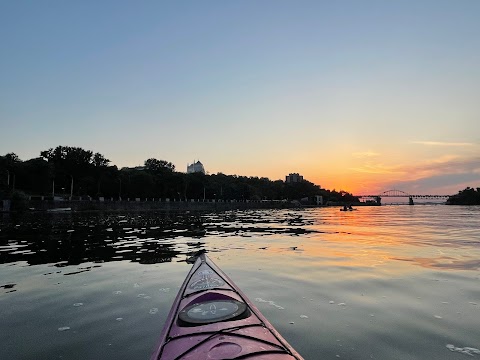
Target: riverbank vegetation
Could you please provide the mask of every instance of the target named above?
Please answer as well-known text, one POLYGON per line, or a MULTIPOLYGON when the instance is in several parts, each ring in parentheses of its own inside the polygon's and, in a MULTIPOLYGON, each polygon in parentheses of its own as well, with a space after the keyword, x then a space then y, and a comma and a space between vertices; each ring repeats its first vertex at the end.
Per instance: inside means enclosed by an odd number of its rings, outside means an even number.
POLYGON ((447 205, 480 205, 480 187, 475 189, 468 187, 466 189, 459 191, 459 193, 455 195, 449 197, 447 201, 447 205))
POLYGON ((201 173, 185 173, 176 171, 175 166, 170 162, 153 158, 147 159, 142 167, 118 169, 116 165, 110 165, 110 161, 104 155, 77 147, 59 146, 41 152, 38 158, 23 161, 13 152, 0 157, 0 198, 8 198, 19 190, 31 196, 61 196, 65 197, 88 196, 93 198, 106 197, 119 199, 124 198, 165 198, 182 200, 186 199, 247 200, 311 200, 317 195, 323 196, 323 202, 350 203, 359 201, 349 193, 344 191, 327 190, 306 180, 294 183, 286 183, 281 180, 273 180, 263 177, 250 177, 220 173, 208 175, 201 173))

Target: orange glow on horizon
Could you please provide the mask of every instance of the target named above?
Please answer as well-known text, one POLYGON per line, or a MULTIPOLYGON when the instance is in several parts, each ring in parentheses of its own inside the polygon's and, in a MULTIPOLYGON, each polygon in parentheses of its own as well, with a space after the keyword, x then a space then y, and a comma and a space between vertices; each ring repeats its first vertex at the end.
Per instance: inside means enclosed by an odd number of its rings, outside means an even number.
POLYGON ((315 184, 320 185, 323 189, 340 191, 341 190, 346 191, 354 195, 361 195, 372 194, 386 190, 386 183, 389 183, 384 178, 382 182, 377 178, 362 174, 358 175, 354 173, 348 175, 344 174, 340 176, 332 176, 322 179, 311 178, 313 180, 307 179, 315 184))

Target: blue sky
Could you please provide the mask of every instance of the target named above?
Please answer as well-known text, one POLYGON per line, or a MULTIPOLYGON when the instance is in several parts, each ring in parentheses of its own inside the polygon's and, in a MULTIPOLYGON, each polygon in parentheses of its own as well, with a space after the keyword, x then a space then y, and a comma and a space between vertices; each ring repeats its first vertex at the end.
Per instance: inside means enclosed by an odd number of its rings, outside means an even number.
POLYGON ((480 1, 101 1, 1 1, 0 7, 0 154, 15 152, 24 160, 38 156, 40 151, 59 145, 78 146, 102 153, 119 167, 140 165, 150 157, 172 161, 180 171, 194 160, 200 159, 210 173, 222 173, 283 179, 289 172, 299 172, 306 178, 327 188, 343 189, 358 193, 395 187, 408 192, 454 193, 466 186, 480 186, 480 100, 480 1))

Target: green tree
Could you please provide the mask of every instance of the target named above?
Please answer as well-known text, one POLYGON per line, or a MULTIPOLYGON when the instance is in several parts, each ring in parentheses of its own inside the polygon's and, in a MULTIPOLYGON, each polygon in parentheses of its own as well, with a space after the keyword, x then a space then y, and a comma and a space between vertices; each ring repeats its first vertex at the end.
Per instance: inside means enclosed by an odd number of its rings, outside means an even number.
POLYGON ((470 187, 468 187, 463 190, 459 191, 458 194, 449 197, 447 201, 447 205, 480 205, 480 188, 474 189, 470 187))
POLYGON ((100 188, 104 175, 107 170, 110 160, 106 159, 102 154, 93 152, 89 150, 85 150, 79 147, 57 146, 55 149, 51 148, 40 153, 41 156, 53 165, 53 180, 58 188, 62 188, 69 189, 70 194, 73 195, 75 186, 78 193, 86 193, 90 195, 95 195, 100 193, 100 188))
MULTIPOLYGON (((102 181, 104 180, 107 175, 108 165, 110 162, 110 160, 106 159, 103 155, 97 152, 93 156, 91 162, 94 169, 95 176, 97 185, 96 193, 97 197, 102 195, 101 186, 102 181)), ((110 169, 109 173, 113 172, 118 169, 115 166, 115 169, 110 169)))
POLYGON ((172 172, 176 169, 173 163, 164 160, 160 160, 153 158, 149 158, 151 159, 147 159, 144 163, 146 170, 156 174, 161 173, 168 172, 172 172))
POLYGON ((18 170, 19 178, 18 176, 17 187, 30 194, 39 195, 44 195, 48 194, 51 188, 50 175, 51 167, 48 162, 41 158, 35 158, 23 162, 19 165, 18 170))
POLYGON ((3 174, 1 178, 5 180, 0 181, 0 185, 1 183, 6 190, 10 189, 15 190, 17 172, 19 167, 22 162, 16 154, 12 152, 0 157, 0 170, 2 174, 3 174))

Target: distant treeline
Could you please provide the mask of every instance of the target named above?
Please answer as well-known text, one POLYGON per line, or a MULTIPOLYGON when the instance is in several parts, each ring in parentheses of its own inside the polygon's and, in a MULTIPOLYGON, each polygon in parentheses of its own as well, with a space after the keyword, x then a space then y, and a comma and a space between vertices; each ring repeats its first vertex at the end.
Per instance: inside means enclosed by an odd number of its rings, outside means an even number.
POLYGON ((459 191, 459 193, 448 198, 447 203, 449 205, 480 205, 480 187, 476 188, 476 190, 472 188, 468 187, 466 189, 459 191))
POLYGON ((193 173, 189 174, 175 171, 175 166, 170 162, 152 158, 145 160, 143 168, 119 168, 109 165, 111 161, 101 154, 77 147, 58 146, 41 152, 40 157, 24 161, 20 160, 16 154, 10 153, 0 157, 0 199, 11 197, 14 191, 21 191, 29 195, 52 196, 80 196, 122 198, 165 198, 182 200, 188 199, 259 200, 297 200, 322 195, 324 202, 357 202, 358 198, 353 197, 350 193, 343 191, 327 190, 306 180, 295 183, 286 183, 280 180, 273 181, 266 178, 219 174, 206 175, 202 173, 193 173))

